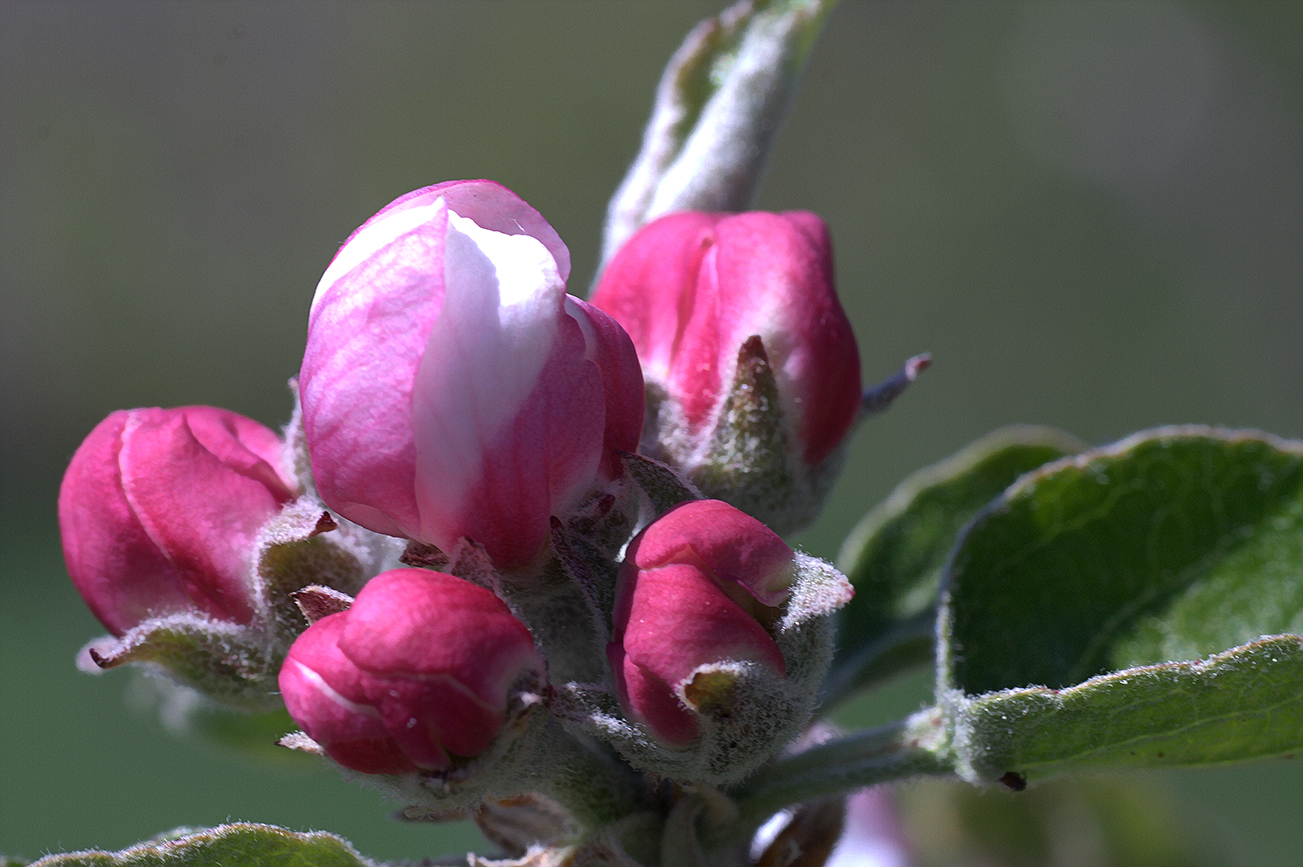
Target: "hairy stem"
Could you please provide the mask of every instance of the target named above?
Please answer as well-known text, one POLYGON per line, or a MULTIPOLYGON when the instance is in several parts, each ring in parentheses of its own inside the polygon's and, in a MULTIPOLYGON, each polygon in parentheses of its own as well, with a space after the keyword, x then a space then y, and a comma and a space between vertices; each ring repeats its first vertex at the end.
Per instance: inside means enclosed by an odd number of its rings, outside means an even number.
POLYGON ((937 708, 921 711, 903 721, 829 742, 775 762, 748 779, 735 794, 738 811, 737 819, 708 839, 707 844, 713 848, 734 844, 750 836, 768 817, 788 805, 824 796, 841 794, 871 785, 921 776, 947 776, 955 773, 947 749, 944 723, 937 708))

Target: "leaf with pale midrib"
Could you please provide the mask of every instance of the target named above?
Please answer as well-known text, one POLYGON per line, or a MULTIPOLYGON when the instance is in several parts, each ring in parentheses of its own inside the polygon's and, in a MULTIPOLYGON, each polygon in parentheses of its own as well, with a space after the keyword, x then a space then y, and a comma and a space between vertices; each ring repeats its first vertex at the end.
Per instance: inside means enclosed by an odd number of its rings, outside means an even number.
POLYGON ((942 607, 940 691, 949 705, 962 761, 977 776, 994 780, 1007 770, 1043 774, 1083 765, 1204 763, 1280 754, 1303 748, 1303 574, 1303 445, 1258 433, 1187 427, 1155 430, 1048 466, 1022 479, 969 526, 949 566, 942 607))

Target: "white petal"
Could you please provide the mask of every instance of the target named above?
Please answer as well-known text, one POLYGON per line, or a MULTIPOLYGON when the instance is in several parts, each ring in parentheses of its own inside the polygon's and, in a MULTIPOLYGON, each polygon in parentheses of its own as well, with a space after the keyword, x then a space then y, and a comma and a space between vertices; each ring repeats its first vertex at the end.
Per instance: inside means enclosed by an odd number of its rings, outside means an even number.
POLYGON ((556 337, 565 292, 553 257, 539 241, 528 235, 508 235, 483 229, 473 222, 450 213, 444 260, 446 291, 440 316, 433 327, 418 372, 413 397, 413 415, 417 452, 417 499, 421 506, 423 524, 440 513, 454 515, 483 476, 485 460, 511 461, 514 455, 487 455, 487 446, 500 440, 502 430, 512 424, 520 408, 539 386, 539 379, 556 337))

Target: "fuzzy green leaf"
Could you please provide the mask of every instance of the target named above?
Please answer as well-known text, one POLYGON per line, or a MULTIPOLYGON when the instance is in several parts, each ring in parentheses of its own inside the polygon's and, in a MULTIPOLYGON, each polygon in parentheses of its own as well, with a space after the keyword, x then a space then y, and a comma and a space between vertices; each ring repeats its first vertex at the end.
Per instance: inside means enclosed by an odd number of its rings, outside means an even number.
POLYGON ((856 587, 856 596, 841 615, 839 647, 830 684, 840 689, 861 687, 894 670, 892 660, 915 644, 917 652, 903 654, 910 660, 929 657, 932 651, 935 601, 939 581, 950 552, 962 527, 1020 476, 1058 458, 1081 451, 1086 445, 1058 429, 1030 426, 1011 426, 991 433, 942 462, 916 472, 901 483, 884 502, 868 513, 847 538, 838 565, 856 587))
POLYGON ((1207 764, 1290 755, 1303 750, 1303 637, 1290 635, 1264 638, 1203 660, 1136 667, 1096 677, 1063 691, 1037 686, 989 693, 971 699, 953 695, 949 713, 956 722, 954 747, 961 775, 976 782, 1001 782, 1018 789, 1025 781, 1088 768, 1113 767, 1153 767, 1207 764))
POLYGON ((115 853, 90 851, 52 855, 35 862, 32 867, 175 867, 214 867, 237 864, 252 867, 374 867, 374 862, 362 857, 342 838, 322 832, 299 833, 272 826, 243 823, 237 823, 204 830, 181 829, 115 853))
POLYGON ((1258 433, 1186 427, 1143 432, 1117 444, 1048 466, 1023 478, 970 525, 952 558, 940 615, 940 695, 950 711, 960 762, 978 779, 992 780, 1009 771, 1037 776, 1084 765, 1217 763, 1303 749, 1303 656, 1297 647, 1303 630, 1303 445, 1258 433))

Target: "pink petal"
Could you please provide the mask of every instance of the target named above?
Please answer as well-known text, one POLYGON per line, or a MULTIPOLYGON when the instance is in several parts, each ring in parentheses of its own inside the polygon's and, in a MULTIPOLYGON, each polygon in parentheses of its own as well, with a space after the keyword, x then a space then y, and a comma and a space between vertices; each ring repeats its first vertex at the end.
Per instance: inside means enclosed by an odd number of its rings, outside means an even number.
POLYGON ((761 522, 728 504, 717 500, 699 500, 681 504, 654 521, 629 547, 625 557, 645 570, 673 563, 691 563, 720 583, 736 583, 765 605, 778 606, 786 599, 792 579, 793 551, 781 538, 761 522))
POLYGON ((313 624, 292 645, 279 676, 279 687, 291 717, 339 763, 363 773, 404 773, 417 767, 403 753, 384 725, 379 712, 367 702, 363 674, 344 657, 336 645, 347 616, 343 613, 329 616, 313 624))
POLYGON ((140 522, 123 489, 119 465, 123 432, 133 412, 117 411, 100 423, 79 447, 66 471, 60 490, 58 509, 64 556, 72 581, 97 618, 114 634, 120 635, 150 616, 189 610, 191 604, 181 575, 140 522))

